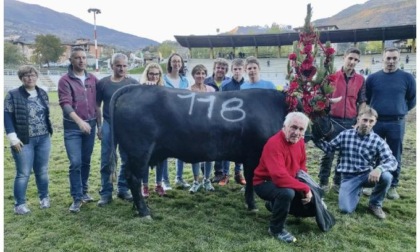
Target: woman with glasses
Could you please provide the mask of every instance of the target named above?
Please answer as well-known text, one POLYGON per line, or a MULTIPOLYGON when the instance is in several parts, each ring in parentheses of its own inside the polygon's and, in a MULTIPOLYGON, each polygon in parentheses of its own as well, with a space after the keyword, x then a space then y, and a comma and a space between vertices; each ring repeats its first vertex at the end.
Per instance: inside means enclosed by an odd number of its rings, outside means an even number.
MULTIPOLYGON (((140 83, 143 85, 153 85, 164 86, 163 73, 162 69, 160 65, 156 63, 149 63, 145 68, 143 73, 140 79, 140 83)), ((155 192, 160 196, 166 195, 165 190, 162 185, 162 182, 164 163, 168 164, 166 158, 163 162, 159 163, 156 167, 156 183, 155 192)), ((142 179, 142 196, 146 198, 150 196, 148 184, 149 172, 148 168, 145 175, 142 179)))
POLYGON ((31 172, 33 168, 41 209, 50 208, 49 189, 49 182, 48 169, 51 144, 50 136, 53 132, 52 125, 50 119, 49 100, 47 92, 37 86, 38 72, 33 66, 24 65, 20 67, 17 74, 22 83, 20 87, 9 91, 6 96, 4 103, 4 121, 5 129, 10 145, 16 168, 16 174, 14 182, 14 200, 15 198, 14 210, 15 214, 22 215, 27 214, 31 212, 26 203, 26 192, 31 172))
MULTIPOLYGON (((189 82, 185 75, 185 63, 182 57, 178 53, 174 53, 168 58, 167 67, 167 74, 164 75, 165 86, 170 88, 174 88, 187 89, 189 86, 189 82)), ((178 188, 186 189, 191 186, 183 180, 183 175, 184 161, 177 159, 176 164, 176 176, 175 183, 178 188)), ((172 190, 171 185, 170 187, 168 168, 166 160, 164 163, 163 178, 163 185, 166 190, 172 190)))

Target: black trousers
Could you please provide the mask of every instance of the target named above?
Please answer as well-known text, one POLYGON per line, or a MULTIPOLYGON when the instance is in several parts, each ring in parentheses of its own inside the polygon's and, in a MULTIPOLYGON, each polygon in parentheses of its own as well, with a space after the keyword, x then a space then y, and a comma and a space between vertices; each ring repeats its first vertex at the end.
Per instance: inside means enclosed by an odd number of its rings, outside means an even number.
POLYGON ((264 200, 271 202, 272 206, 272 216, 270 222, 270 228, 273 233, 278 233, 282 231, 285 225, 286 219, 289 213, 294 215, 303 217, 314 216, 315 211, 314 206, 312 199, 310 203, 303 205, 302 203, 303 193, 297 192, 295 190, 288 188, 282 188, 278 187, 271 181, 267 181, 258 185, 254 186, 255 193, 264 200))

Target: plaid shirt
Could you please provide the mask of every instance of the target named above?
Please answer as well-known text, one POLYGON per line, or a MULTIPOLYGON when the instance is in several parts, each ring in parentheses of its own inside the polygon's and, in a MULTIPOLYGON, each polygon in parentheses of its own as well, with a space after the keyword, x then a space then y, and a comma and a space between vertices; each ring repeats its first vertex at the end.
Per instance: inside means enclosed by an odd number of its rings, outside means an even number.
POLYGON ((382 171, 394 171, 397 167, 397 162, 388 145, 381 137, 372 131, 372 132, 367 135, 363 136, 359 134, 356 129, 349 129, 342 132, 330 142, 322 141, 315 143, 319 148, 328 153, 337 150, 339 151, 339 163, 337 169, 337 171, 344 173, 359 173, 368 171, 374 169, 377 160, 379 159, 379 165, 382 169, 382 171))

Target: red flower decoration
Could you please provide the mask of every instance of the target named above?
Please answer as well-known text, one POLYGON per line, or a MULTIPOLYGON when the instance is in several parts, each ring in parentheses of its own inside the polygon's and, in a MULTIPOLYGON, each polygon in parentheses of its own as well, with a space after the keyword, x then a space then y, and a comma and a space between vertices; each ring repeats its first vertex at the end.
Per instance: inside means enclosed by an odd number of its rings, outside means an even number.
POLYGON ((317 116, 325 115, 328 104, 334 88, 331 83, 335 82, 335 75, 332 75, 333 68, 331 63, 335 52, 334 48, 331 47, 328 41, 324 47, 319 39, 319 35, 315 30, 313 26, 310 22, 311 14, 312 9, 308 3, 307 14, 303 30, 299 35, 299 41, 293 43, 293 52, 289 54, 288 74, 288 78, 290 82, 290 86, 288 91, 286 101, 289 105, 289 111, 297 111, 298 99, 300 99, 303 107, 303 111, 312 119, 317 116), (320 47, 323 53, 325 58, 321 61, 320 70, 315 66, 314 61, 318 47, 320 47))
POLYGON ((297 59, 297 55, 295 53, 291 53, 289 56, 289 60, 296 60, 297 59))
POLYGON ((331 48, 326 48, 325 53, 327 56, 333 55, 335 52, 334 48, 330 47, 331 48))

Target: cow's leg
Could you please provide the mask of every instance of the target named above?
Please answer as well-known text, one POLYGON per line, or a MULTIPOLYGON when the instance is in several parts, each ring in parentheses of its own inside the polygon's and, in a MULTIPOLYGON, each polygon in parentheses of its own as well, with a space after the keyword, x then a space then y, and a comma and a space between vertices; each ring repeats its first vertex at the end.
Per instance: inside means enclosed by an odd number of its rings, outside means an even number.
POLYGON ((144 160, 142 163, 141 159, 130 156, 129 155, 127 163, 126 175, 127 183, 131 191, 133 198, 133 203, 140 217, 148 219, 151 219, 150 211, 142 195, 140 190, 141 186, 141 179, 143 175, 144 171, 148 169, 148 165, 144 165, 144 160))
POLYGON ((254 169, 255 169, 257 164, 254 164, 254 162, 245 162, 243 163, 244 169, 244 174, 246 182, 245 189, 245 203, 248 210, 254 212, 258 211, 257 207, 256 206, 254 195, 253 185, 253 181, 254 169))

